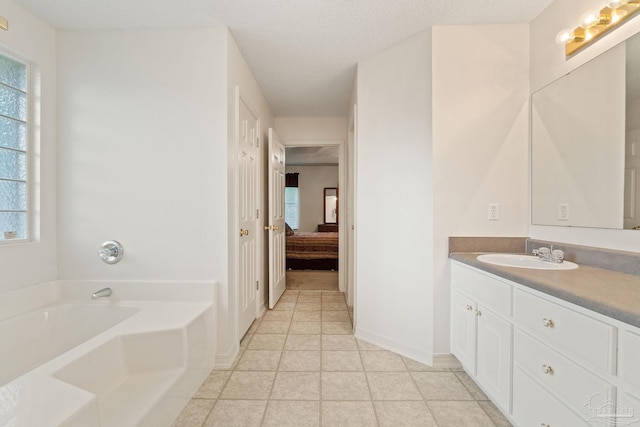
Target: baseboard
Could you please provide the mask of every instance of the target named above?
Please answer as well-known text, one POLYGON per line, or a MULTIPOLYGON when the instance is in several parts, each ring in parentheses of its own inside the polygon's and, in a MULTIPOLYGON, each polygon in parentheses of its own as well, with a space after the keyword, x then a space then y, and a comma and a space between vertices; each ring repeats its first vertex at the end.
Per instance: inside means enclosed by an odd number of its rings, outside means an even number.
POLYGON ((354 335, 357 338, 365 341, 414 360, 427 365, 432 366, 433 362, 433 355, 428 354, 406 346, 394 340, 366 330, 357 326, 354 335))
POLYGON ((233 367, 233 364, 239 352, 239 343, 236 342, 228 352, 222 353, 216 353, 215 360, 214 369, 229 369, 233 367))

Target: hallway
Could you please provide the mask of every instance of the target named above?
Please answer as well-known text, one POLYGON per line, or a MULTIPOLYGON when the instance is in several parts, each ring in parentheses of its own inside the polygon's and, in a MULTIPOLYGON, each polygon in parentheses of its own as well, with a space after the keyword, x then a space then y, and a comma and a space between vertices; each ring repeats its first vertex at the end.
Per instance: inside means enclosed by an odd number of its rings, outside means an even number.
POLYGON ((337 291, 295 291, 287 290, 276 307, 254 322, 241 344, 240 354, 231 370, 214 370, 181 414, 173 427, 254 426, 456 426, 511 426, 463 371, 446 369, 436 370, 412 360, 356 339, 352 334, 351 317, 342 293, 337 291))

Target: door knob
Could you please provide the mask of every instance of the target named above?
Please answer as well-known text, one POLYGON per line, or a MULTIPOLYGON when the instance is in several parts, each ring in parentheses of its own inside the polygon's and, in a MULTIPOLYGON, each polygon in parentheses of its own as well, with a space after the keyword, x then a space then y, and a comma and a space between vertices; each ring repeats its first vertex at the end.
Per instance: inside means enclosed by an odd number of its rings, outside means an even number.
POLYGON ((264 226, 264 230, 267 231, 269 231, 271 228, 271 226, 264 226))
POLYGON ((247 229, 240 229, 240 234, 241 238, 243 236, 248 236, 249 234, 249 230, 247 229))
POLYGON ((279 230, 279 226, 275 225, 273 227, 272 225, 272 229, 275 231, 278 231, 279 230))

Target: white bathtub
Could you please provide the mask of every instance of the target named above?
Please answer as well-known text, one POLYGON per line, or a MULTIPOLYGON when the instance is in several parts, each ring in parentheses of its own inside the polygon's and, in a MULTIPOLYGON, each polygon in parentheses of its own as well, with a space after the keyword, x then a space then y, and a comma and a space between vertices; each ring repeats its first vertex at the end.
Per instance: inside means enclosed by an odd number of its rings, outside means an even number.
POLYGON ((215 352, 214 306, 215 282, 172 283, 144 282, 52 282, 0 295, 0 427, 80 426, 85 427, 169 426, 212 368, 215 352), (89 294, 108 286, 113 289, 113 296, 89 301, 89 294))

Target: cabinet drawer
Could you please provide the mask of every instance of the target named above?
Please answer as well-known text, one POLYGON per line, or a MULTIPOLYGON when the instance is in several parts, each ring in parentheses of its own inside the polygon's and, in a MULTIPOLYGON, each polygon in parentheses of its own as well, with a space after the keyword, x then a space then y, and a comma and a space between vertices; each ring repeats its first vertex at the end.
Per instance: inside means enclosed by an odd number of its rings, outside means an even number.
POLYGON ((548 426, 552 427, 581 426, 586 426, 588 424, 562 404, 554 397, 547 392, 539 385, 520 369, 516 367, 514 370, 513 387, 513 417, 517 425, 523 427, 533 427, 548 426))
POLYGON ((543 341, 562 349, 584 363, 608 373, 615 374, 616 360, 615 356, 616 340, 616 328, 553 302, 542 299, 529 293, 517 290, 515 294, 514 306, 515 320, 518 325, 526 328, 543 341))
POLYGON ((552 349, 522 330, 516 329, 514 336, 514 359, 517 365, 548 390, 552 391, 560 396, 562 401, 579 413, 586 419, 593 415, 591 409, 585 406, 585 401, 591 395, 601 396, 603 401, 612 401, 615 397, 615 390, 614 386, 581 367, 552 349))
POLYGON ((470 269, 462 266, 454 262, 451 270, 453 287, 471 297, 480 304, 505 317, 511 318, 511 300, 512 286, 508 284, 479 272, 470 269))
MULTIPOLYGON (((620 341, 620 351, 619 355, 620 361, 620 376, 626 383, 636 389, 636 391, 640 392, 640 335, 637 334, 630 331, 625 331, 621 333, 620 341)), ((636 409, 640 415, 640 406, 636 409)))

